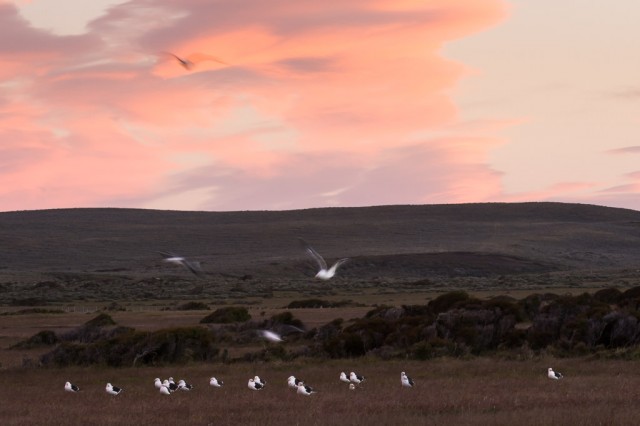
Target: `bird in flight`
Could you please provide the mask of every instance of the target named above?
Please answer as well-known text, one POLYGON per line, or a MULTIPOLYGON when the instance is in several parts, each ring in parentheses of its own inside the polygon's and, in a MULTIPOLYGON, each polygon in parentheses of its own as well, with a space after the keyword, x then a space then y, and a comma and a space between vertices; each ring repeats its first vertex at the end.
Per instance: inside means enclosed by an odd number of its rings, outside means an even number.
POLYGON ((318 264, 319 268, 320 268, 315 277, 324 280, 328 280, 335 276, 337 270, 339 266, 340 266, 349 260, 349 258, 344 258, 337 260, 329 269, 324 258, 304 240, 301 238, 299 238, 300 243, 308 255, 312 257, 318 264))
POLYGON ((193 54, 186 57, 182 57, 170 52, 164 52, 165 54, 170 56, 174 58, 182 67, 189 71, 193 69, 195 65, 201 62, 208 61, 216 62, 227 65, 226 63, 218 58, 214 56, 200 53, 193 54))
POLYGON ((170 252, 162 252, 157 252, 164 257, 164 261, 170 263, 183 266, 195 275, 202 278, 204 274, 203 270, 201 269, 200 262, 187 260, 186 258, 177 254, 170 252))

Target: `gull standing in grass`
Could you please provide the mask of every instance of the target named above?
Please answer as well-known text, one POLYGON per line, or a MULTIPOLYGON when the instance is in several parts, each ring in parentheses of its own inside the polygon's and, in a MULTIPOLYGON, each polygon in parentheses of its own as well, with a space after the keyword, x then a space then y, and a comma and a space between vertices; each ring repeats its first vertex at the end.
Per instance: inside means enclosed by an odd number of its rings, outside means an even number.
POLYGON ((319 268, 320 268, 315 277, 324 280, 328 280, 335 276, 337 270, 339 266, 340 266, 349 260, 349 258, 342 258, 338 260, 329 268, 324 258, 304 240, 301 238, 299 238, 300 243, 308 255, 312 257, 318 264, 319 268))
POLYGON ((111 383, 107 383, 106 387, 105 388, 106 392, 110 394, 111 395, 117 395, 122 392, 123 389, 112 385, 111 383))
POLYGON ((303 381, 299 379, 298 379, 294 376, 290 376, 287 381, 289 387, 297 389, 300 384, 304 382, 303 381))
POLYGON ((193 385, 186 383, 183 379, 179 380, 177 387, 182 390, 184 391, 188 391, 193 389, 193 385))
POLYGON ((264 386, 260 383, 257 382, 253 379, 249 379, 248 383, 248 387, 253 390, 262 390, 264 386))
POLYGON ((401 383, 403 387, 408 387, 410 388, 414 386, 414 383, 412 379, 406 375, 405 371, 401 372, 401 383))
POLYGON ((162 384, 162 385, 166 387, 172 392, 176 390, 177 390, 177 385, 172 381, 170 382, 169 380, 165 379, 162 384))
POLYGON ((316 393, 311 387, 304 384, 305 383, 300 382, 297 387, 297 394, 306 395, 304 396, 309 396, 313 393, 316 393))
POLYGON ((223 381, 219 380, 214 377, 211 377, 209 383, 211 386, 216 387, 220 387, 223 385, 223 381))
POLYGON ((172 393, 167 386, 161 385, 161 387, 159 389, 160 394, 165 395, 170 395, 172 393))
POLYGON ((254 382, 264 387, 266 385, 266 381, 263 380, 256 375, 254 378, 254 382))
POLYGON ((351 383, 351 380, 347 376, 345 372, 341 372, 340 375, 340 380, 343 382, 347 383, 351 383))
POLYGON ((359 384, 365 380, 365 379, 363 376, 359 375, 354 372, 351 372, 349 377, 350 381, 356 384, 359 384))
POLYGON ((72 392, 74 392, 75 393, 80 391, 79 387, 67 381, 65 384, 65 388, 64 386, 65 391, 72 392))
POLYGON ((158 389, 161 389, 163 385, 162 380, 161 382, 160 378, 155 378, 154 382, 154 386, 158 389))
POLYGON ((165 262, 171 263, 182 266, 191 272, 195 275, 201 278, 205 275, 200 265, 200 262, 187 260, 185 257, 171 252, 159 252, 164 258, 165 262))
POLYGON ((548 369, 548 377, 551 379, 558 380, 564 377, 563 376, 561 373, 554 371, 551 367, 549 368, 548 369))

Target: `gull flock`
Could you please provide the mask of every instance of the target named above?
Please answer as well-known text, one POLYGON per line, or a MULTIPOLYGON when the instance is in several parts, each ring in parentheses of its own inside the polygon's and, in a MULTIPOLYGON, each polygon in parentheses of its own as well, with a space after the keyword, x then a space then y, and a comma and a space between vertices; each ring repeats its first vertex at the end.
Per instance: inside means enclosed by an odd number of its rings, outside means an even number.
MULTIPOLYGON (((178 391, 191 391, 196 387, 182 379, 177 384, 171 376, 167 379, 163 380, 155 377, 154 386, 161 395, 170 395, 178 391)), ((302 380, 292 375, 287 378, 287 387, 295 390, 297 395, 310 396, 317 393, 315 389, 308 385, 302 380)), ((348 383, 349 390, 355 390, 366 381, 365 377, 354 372, 348 374, 341 372, 337 379, 341 382, 348 383)), ((267 382, 256 375, 248 379, 247 386, 250 390, 257 391, 263 391, 266 387, 267 382)), ((414 388, 415 382, 403 370, 400 374, 400 385, 404 388, 414 388)), ((107 383, 105 389, 108 394, 116 396, 123 392, 123 388, 114 386, 110 383, 107 383)), ((64 386, 65 391, 73 393, 80 393, 80 387, 67 381, 64 386)), ((547 373, 548 379, 558 380, 562 379, 563 375, 549 367, 547 373)), ((216 388, 223 388, 224 382, 212 376, 209 380, 209 386, 216 388)))

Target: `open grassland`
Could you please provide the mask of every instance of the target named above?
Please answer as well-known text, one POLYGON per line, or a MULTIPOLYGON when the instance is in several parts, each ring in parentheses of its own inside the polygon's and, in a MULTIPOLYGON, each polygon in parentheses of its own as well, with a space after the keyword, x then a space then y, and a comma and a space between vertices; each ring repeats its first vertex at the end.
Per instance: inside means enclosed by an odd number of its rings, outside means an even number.
POLYGON ((1 371, 0 414, 4 425, 40 424, 44 425, 189 424, 316 425, 327 424, 369 425, 373 424, 514 425, 635 425, 640 414, 640 369, 635 362, 616 361, 562 360, 502 361, 494 359, 455 360, 443 359, 425 362, 376 361, 363 359, 356 361, 309 363, 235 364, 231 365, 217 364, 161 368, 18 370, 1 371), (196 386, 192 392, 177 392, 169 396, 160 395, 152 384, 155 377, 166 378, 185 379, 196 386), (286 386, 286 377, 293 374, 316 388, 318 392, 310 397, 298 395, 286 386), (354 370, 368 379, 352 392, 338 378, 339 372, 354 370), (258 392, 249 390, 246 385, 248 379, 257 374, 267 381, 266 389, 258 392), (406 371, 417 383, 413 389, 400 388, 400 371, 406 371), (548 364, 565 374, 564 380, 552 381, 545 376, 548 364), (121 395, 112 397, 103 390, 107 381, 125 389, 121 395), (83 389, 78 395, 65 392, 63 386, 68 379, 83 389), (212 374, 225 381, 224 388, 214 389, 207 384, 212 374))

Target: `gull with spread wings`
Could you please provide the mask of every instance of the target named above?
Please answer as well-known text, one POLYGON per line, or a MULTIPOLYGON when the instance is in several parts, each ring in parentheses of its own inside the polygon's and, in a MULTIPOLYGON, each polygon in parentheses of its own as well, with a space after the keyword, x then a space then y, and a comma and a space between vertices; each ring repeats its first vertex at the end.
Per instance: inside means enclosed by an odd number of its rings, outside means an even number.
POLYGON ((317 262, 320 269, 314 277, 324 280, 328 280, 335 276, 337 270, 339 266, 340 266, 349 260, 349 258, 342 258, 337 260, 329 269, 326 262, 323 257, 304 240, 300 237, 299 240, 307 254, 313 258, 317 262))
POLYGON ((170 252, 164 252, 160 251, 159 253, 164 257, 164 261, 170 263, 183 266, 195 275, 202 278, 204 274, 203 270, 201 269, 200 262, 187 260, 186 258, 177 254, 170 252))

